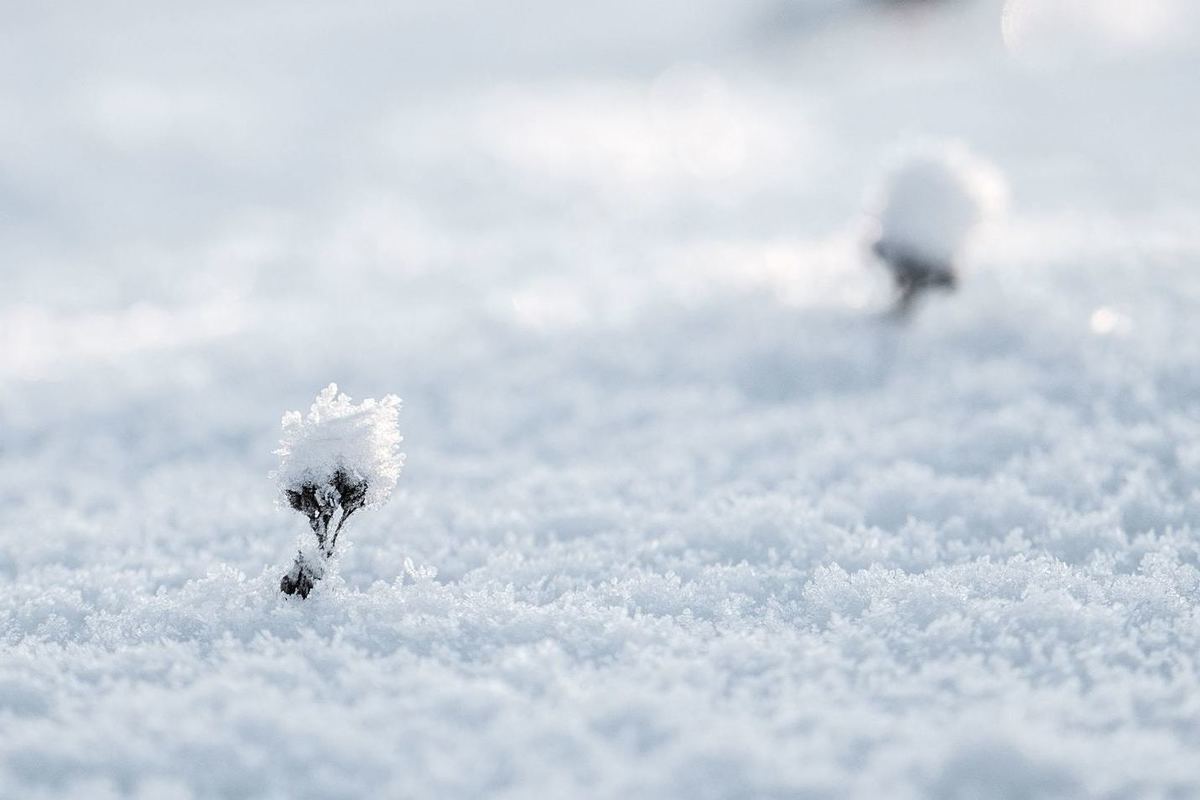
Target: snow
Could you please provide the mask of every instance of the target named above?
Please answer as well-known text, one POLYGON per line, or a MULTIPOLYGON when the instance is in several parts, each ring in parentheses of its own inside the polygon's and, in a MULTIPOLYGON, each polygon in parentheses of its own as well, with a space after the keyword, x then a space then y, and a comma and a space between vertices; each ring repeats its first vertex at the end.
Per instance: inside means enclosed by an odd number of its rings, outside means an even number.
POLYGON ((1159 798, 1200 795, 1200 461, 1197 208, 1194 12, 1189 3, 1155 0, 1129 40, 1107 16, 1073 27, 1090 4, 1064 3, 1048 29, 1027 3, 706 3, 577 10, 537 0, 492 12, 464 3, 405 9, 359 0, 341 6, 239 4, 26 7, 0 31, 0 79, 13 124, 0 127, 0 798, 654 797, 1159 798), (306 406, 330 380, 353 398, 403 395, 406 465, 388 503, 352 518, 338 564, 305 601, 278 591, 305 521, 275 503, 279 413, 306 406), (959 291, 929 300, 903 328, 883 318, 889 280, 862 252, 863 198, 911 142, 958 140, 1006 177, 1010 212, 977 229, 959 291), (1052 30, 1070 58, 1040 50, 1037 30, 1052 30))

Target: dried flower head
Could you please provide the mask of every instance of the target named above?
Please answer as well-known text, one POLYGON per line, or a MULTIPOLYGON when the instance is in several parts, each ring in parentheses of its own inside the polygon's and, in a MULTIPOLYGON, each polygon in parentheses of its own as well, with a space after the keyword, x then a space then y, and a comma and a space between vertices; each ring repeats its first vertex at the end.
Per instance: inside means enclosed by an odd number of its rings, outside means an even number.
POLYGON ((273 476, 289 506, 305 515, 316 539, 316 555, 307 555, 302 547, 291 570, 281 580, 281 591, 306 597, 316 581, 325 575, 323 561, 333 555, 339 534, 348 518, 361 508, 381 505, 389 498, 403 465, 404 455, 398 451, 402 439, 398 430, 399 398, 391 394, 379 400, 369 399, 355 405, 347 395, 338 393, 336 384, 331 384, 319 394, 306 417, 295 411, 283 415, 283 436, 279 450, 280 466, 273 476))

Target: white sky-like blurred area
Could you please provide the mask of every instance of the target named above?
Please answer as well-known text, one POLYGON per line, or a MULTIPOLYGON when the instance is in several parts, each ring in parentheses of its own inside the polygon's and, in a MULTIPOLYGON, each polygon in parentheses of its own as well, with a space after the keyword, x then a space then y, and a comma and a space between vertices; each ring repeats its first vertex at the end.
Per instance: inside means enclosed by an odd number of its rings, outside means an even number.
POLYGON ((1104 57, 1122 57, 1128 50, 1185 47, 1194 43, 1193 28, 1197 20, 1195 5, 1175 0, 1147 0, 1131 3, 1114 0, 1006 0, 1003 10, 1002 33, 1006 47, 1015 54, 1049 58, 1076 58, 1086 54, 1104 57))
MULTIPOLYGON (((831 0, 626 4, 593 9, 530 1, 499 9, 488 4, 186 4, 130 3, 104 8, 85 3, 11 9, 0 37, 4 123, 0 128, 0 259, 8 283, 4 306, 42 305, 59 312, 159 304, 163 309, 211 301, 212 294, 302 295, 303 287, 454 272, 548 274, 556 284, 622 271, 616 251, 706 240, 722 245, 793 238, 800 249, 855 227, 863 198, 895 147, 927 137, 959 140, 995 161, 1012 178, 1017 211, 1111 214, 1132 207, 1192 206, 1200 193, 1195 170, 1178 168, 1189 159, 1196 11, 1181 0, 1078 2, 1074 0, 878 3, 831 0)), ((660 261, 655 268, 677 283, 687 266, 660 261)))

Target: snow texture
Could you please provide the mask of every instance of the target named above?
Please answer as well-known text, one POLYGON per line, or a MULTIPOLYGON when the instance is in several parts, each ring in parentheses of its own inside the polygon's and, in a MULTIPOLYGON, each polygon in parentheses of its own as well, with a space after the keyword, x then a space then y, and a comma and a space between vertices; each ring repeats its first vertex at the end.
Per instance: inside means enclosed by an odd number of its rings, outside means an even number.
POLYGON ((20 4, 0 27, 0 86, 10 124, 0 125, 0 791, 3 800, 454 798, 1156 798, 1200 797, 1200 270, 1194 2, 737 2, 445 4, 65 2, 20 4), (302 603, 279 592, 302 519, 275 504, 279 411, 305 407, 330 379, 353 397, 401 392, 407 463, 388 503, 355 518, 337 566, 302 603), (862 251, 862 199, 908 142, 949 138, 994 162, 1012 188, 1011 212, 979 230, 961 286, 898 326, 880 317, 892 287, 862 251))

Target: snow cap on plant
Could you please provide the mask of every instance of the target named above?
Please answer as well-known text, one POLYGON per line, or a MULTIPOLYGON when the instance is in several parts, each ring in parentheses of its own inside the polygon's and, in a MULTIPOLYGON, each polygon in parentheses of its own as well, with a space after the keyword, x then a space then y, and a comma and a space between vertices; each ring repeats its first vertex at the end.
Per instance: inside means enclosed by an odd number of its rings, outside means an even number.
POLYGON ((297 411, 286 412, 282 419, 283 437, 276 452, 280 457, 280 467, 274 475, 283 494, 305 484, 331 485, 336 474, 341 471, 366 484, 365 507, 377 506, 388 499, 397 482, 405 456, 398 450, 403 438, 398 431, 398 418, 401 400, 393 394, 379 400, 367 399, 355 405, 345 393, 339 393, 336 384, 330 383, 317 397, 306 416, 297 411))
POLYGON ((887 248, 905 252, 914 258, 937 264, 953 265, 982 223, 998 215, 1006 204, 1007 190, 1003 175, 996 167, 976 156, 960 143, 921 144, 909 149, 895 161, 872 201, 871 215, 877 223, 877 241, 887 248))

